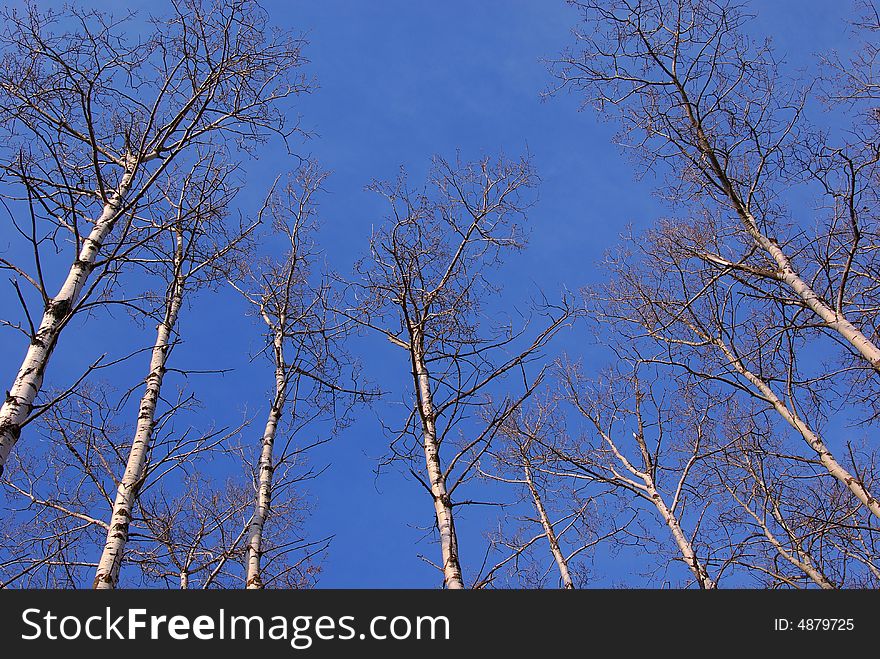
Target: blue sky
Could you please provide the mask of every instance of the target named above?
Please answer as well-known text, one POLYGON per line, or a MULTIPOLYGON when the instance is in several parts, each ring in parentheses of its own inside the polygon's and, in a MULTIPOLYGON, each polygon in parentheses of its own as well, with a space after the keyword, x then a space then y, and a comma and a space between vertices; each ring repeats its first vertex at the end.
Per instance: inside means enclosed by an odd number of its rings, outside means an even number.
MULTIPOLYGON (((466 160, 502 150, 513 157, 529 150, 541 179, 539 203, 530 212, 530 246, 501 270, 505 300, 518 301, 537 287, 552 293, 564 286, 575 290, 597 278, 595 264, 629 223, 642 228, 669 211, 651 194, 657 180, 635 180, 633 167, 612 143, 613 125, 602 122, 591 109, 578 113, 578 100, 566 94, 542 103, 539 94, 551 81, 540 58, 551 57, 567 44, 578 15, 559 0, 447 0, 443 2, 392 0, 266 1, 273 22, 308 34, 308 71, 318 79, 319 89, 297 102, 303 125, 314 135, 295 149, 316 158, 333 174, 320 201, 322 229, 319 239, 331 267, 347 275, 354 260, 365 252, 372 225, 381 222, 383 209, 377 198, 362 189, 373 178, 392 178, 403 164, 418 182, 432 154, 453 156, 458 148, 466 160)), ((441 577, 417 555, 433 556, 437 550, 424 530, 432 525, 432 506, 420 487, 393 470, 377 479, 373 470, 388 445, 373 411, 366 410, 345 433, 313 454, 312 462, 330 467, 308 487, 315 505, 308 527, 314 536, 336 534, 320 583, 322 587, 437 587, 441 577)), ((180 367, 233 369, 223 377, 207 377, 196 384, 205 415, 222 425, 233 424, 244 409, 261 420, 272 375, 264 362, 248 359, 260 346, 259 330, 231 295, 222 305, 203 293, 180 320, 185 343, 175 355, 180 367)), ((812 53, 847 45, 842 19, 849 4, 820 0, 779 0, 754 3, 756 35, 770 35, 792 69, 809 64, 812 53)), ((399 355, 381 342, 367 339, 355 344, 370 377, 392 393, 390 402, 404 400, 407 373, 399 355)), ((241 201, 245 208, 260 198, 274 175, 295 165, 281 150, 271 146, 248 166, 249 186, 241 201)), ((75 348, 86 340, 82 323, 68 329, 51 367, 48 378, 57 385, 69 380, 93 355, 75 348)), ((473 567, 482 557, 479 541, 483 512, 478 509, 463 514, 462 560, 473 567)), ((124 315, 102 329, 108 351, 151 339, 149 329, 139 334, 124 315)), ((12 333, 0 334, 0 376, 10 381, 23 347, 12 333)), ((588 359, 601 358, 580 335, 564 336, 563 347, 588 359)), ((630 580, 622 563, 617 574, 606 572, 597 586, 630 580)), ((128 377, 137 379, 144 364, 133 363, 128 377)), ((119 8, 119 2, 98 1, 98 8, 119 8)), ((0 302, 10 304, 9 291, 2 290, 0 302)), ((156 7, 152 3, 129 3, 133 8, 156 7)))
MULTIPOLYGON (((567 43, 578 14, 563 3, 550 0, 427 1, 329 1, 267 4, 274 18, 308 29, 309 55, 321 89, 300 103, 305 126, 314 126, 319 136, 306 147, 335 173, 327 185, 330 195, 322 201, 323 245, 333 266, 342 270, 361 252, 379 207, 361 188, 369 177, 390 177, 402 163, 414 174, 422 172, 431 153, 451 154, 458 148, 466 158, 502 150, 515 155, 529 149, 542 180, 539 202, 530 213, 530 247, 505 268, 505 298, 512 301, 535 284, 552 293, 563 285, 575 289, 597 278, 595 265, 626 225, 645 226, 668 211, 651 194, 656 181, 636 181, 632 166, 612 143, 614 126, 599 119, 592 110, 577 113, 578 99, 567 94, 543 103, 538 95, 551 82, 541 58, 553 57, 567 43)), ((425 535, 413 527, 430 525, 431 503, 418 486, 391 473, 374 483, 368 457, 384 447, 374 425, 365 418, 331 448, 333 468, 311 487, 319 502, 313 525, 326 521, 337 534, 321 585, 436 586, 439 576, 414 555, 434 551, 425 540, 415 549, 411 543, 425 535), (333 483, 357 483, 356 491, 337 492, 333 483), (333 528, 333 523, 352 514, 355 525, 333 528)), ((842 45, 845 3, 776 1, 756 3, 755 34, 770 34, 780 52, 796 66, 812 53, 842 45)), ((591 356, 586 337, 570 336, 564 338, 565 349, 591 356)), ((481 558, 477 538, 465 536, 462 551, 466 563, 481 558)), ((480 509, 467 512, 468 530, 478 533, 480 509)), ((602 582, 608 586, 625 576, 605 574, 602 582)))

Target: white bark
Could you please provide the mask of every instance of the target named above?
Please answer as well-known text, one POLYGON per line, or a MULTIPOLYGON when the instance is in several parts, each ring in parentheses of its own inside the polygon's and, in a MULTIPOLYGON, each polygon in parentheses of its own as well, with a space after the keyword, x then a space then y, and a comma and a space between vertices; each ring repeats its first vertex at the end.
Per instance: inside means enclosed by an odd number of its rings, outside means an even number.
MULTIPOLYGON (((146 379, 146 387, 140 402, 137 423, 124 474, 118 486, 105 546, 98 564, 94 585, 94 589, 112 589, 116 587, 124 551, 129 535, 129 527, 137 497, 146 475, 147 459, 154 430, 156 409, 165 372, 165 366, 171 346, 171 339, 183 299, 184 279, 178 270, 172 285, 163 321, 158 325, 156 340, 152 349, 149 373, 146 379)), ((182 254, 182 246, 178 237, 178 255, 182 254)))
POLYGON ((566 559, 560 548, 558 537, 548 516, 539 492, 535 486, 531 468, 531 464, 527 456, 523 455, 524 463, 524 474, 526 483, 531 495, 552 554, 557 566, 564 589, 575 589, 570 573, 566 559))
MULTIPOLYGON (((781 557, 800 570, 809 578, 821 588, 829 590, 836 588, 834 584, 816 567, 810 554, 795 547, 793 551, 789 551, 775 535, 764 520, 751 507, 747 502, 740 499, 732 489, 727 488, 732 497, 758 524, 767 540, 781 557)), ((772 505, 772 515, 783 528, 788 529, 775 501, 772 505)), ((761 488, 766 492, 765 486, 761 482, 761 488)))
POLYGON ((412 341, 411 356, 419 413, 422 422, 424 450, 429 483, 434 504, 437 527, 440 536, 442 563, 445 587, 449 589, 464 589, 464 584, 459 559, 457 538, 454 525, 453 508, 446 486, 446 479, 441 466, 439 451, 439 444, 436 432, 436 415, 434 407, 429 374, 422 351, 421 333, 417 329, 411 332, 412 341))
MULTIPOLYGON (((692 544, 683 531, 674 510, 667 505, 656 486, 650 454, 642 434, 633 433, 633 437, 638 444, 644 463, 644 469, 640 470, 619 450, 609 435, 600 429, 599 432, 620 463, 632 474, 639 479, 641 483, 621 476, 612 468, 617 479, 646 494, 658 511, 661 517, 669 529, 684 561, 695 577, 701 589, 714 589, 718 586, 709 576, 705 567, 698 558, 692 544)), ((598 422, 594 418, 594 423, 599 430, 598 422)))
POLYGON ((815 583, 823 589, 830 590, 836 589, 835 585, 819 570, 815 566, 812 561, 811 557, 807 554, 800 552, 796 555, 786 549, 765 525, 761 525, 765 536, 781 557, 802 571, 815 583))
POLYGON ((747 226, 758 244, 774 261, 779 269, 780 277, 803 302, 806 306, 820 317, 829 328, 835 331, 849 343, 863 357, 867 360, 876 373, 880 373, 880 349, 872 342, 842 314, 823 301, 806 281, 801 278, 792 265, 788 257, 776 242, 770 239, 758 230, 757 222, 747 210, 740 210, 747 226))
MULTIPOLYGON (((283 413, 286 389, 286 375, 283 348, 284 334, 282 329, 276 329, 273 337, 276 369, 275 373, 276 383, 274 400, 268 416, 262 439, 262 446, 258 466, 258 479, 254 513, 249 524, 246 552, 246 589, 263 589, 261 562, 263 550, 263 535, 266 522, 269 517, 271 509, 273 475, 274 471, 273 454, 275 438, 279 421, 283 413)), ((282 317, 278 327, 283 329, 284 321, 282 317)))
POLYGON ((790 259, 777 242, 763 233, 757 220, 740 197, 719 160, 699 120, 694 116, 691 103, 683 88, 679 84, 679 88, 687 115, 698 136, 697 144, 700 151, 708 160, 710 168, 721 183, 728 200, 739 216, 746 230, 752 237, 758 247, 771 257, 778 269, 778 277, 801 299, 805 306, 811 310, 822 319, 826 326, 835 331, 851 345, 870 365, 875 372, 880 374, 880 349, 844 316, 824 301, 800 275, 794 267, 790 259))
POLYGON ((767 400, 787 423, 795 429, 817 454, 821 462, 830 474, 844 484, 876 517, 880 518, 880 503, 876 500, 862 483, 845 469, 834 457, 821 438, 811 429, 807 423, 803 420, 780 399, 769 385, 761 378, 747 369, 740 359, 721 340, 714 340, 716 344, 734 368, 758 389, 763 398, 767 400))
POLYGON ((642 476, 646 486, 646 490, 651 499, 670 531, 686 564, 694 575, 701 589, 716 589, 716 584, 709 576, 704 565, 699 560, 692 544, 683 531, 677 517, 667 505, 655 486, 653 479, 645 472, 642 476))
POLYGON ((13 447, 19 439, 23 425, 32 411, 34 402, 42 386, 45 371, 69 314, 79 300, 80 295, 93 269, 100 249, 117 222, 125 198, 129 192, 134 174, 134 163, 129 163, 116 190, 108 199, 88 236, 84 239, 76 259, 71 265, 66 278, 55 297, 47 304, 41 322, 10 389, 0 409, 0 475, 13 447))
MULTIPOLYGON (((762 521, 760 523, 766 537, 771 544, 783 558, 801 570, 815 583, 823 589, 830 590, 837 588, 815 564, 810 554, 802 550, 800 546, 795 546, 794 551, 788 551, 770 530, 768 526, 762 521)), ((773 514, 779 524, 784 527, 786 526, 777 507, 774 505, 773 514)))

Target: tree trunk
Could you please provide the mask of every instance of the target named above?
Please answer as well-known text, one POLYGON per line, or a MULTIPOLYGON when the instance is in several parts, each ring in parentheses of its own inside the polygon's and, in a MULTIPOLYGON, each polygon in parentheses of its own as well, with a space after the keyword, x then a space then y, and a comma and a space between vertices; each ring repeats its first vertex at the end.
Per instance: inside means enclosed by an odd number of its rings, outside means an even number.
POLYGON ((564 589, 574 589, 567 562, 560 548, 557 536, 547 514, 541 497, 534 483, 530 462, 527 456, 523 455, 525 480, 532 496, 541 524, 550 547, 551 552, 558 568, 564 589))
POLYGON ((860 481, 846 470, 834 457, 823 441, 806 423, 779 398, 773 390, 764 380, 748 370, 742 362, 721 340, 714 341, 734 368, 758 389, 764 399, 768 401, 786 422, 795 429, 818 455, 820 461, 829 473, 845 485, 868 509, 874 515, 880 519, 880 504, 860 481))
POLYGON ((880 349, 846 318, 821 299, 807 282, 803 280, 793 267, 790 260, 777 243, 760 232, 755 218, 745 209, 738 209, 746 224, 759 246, 773 259, 779 269, 781 278, 802 301, 811 310, 823 320, 827 327, 835 331, 853 347, 870 365, 875 372, 880 374, 880 349))
POLYGON ((738 215, 746 230, 752 237, 758 247, 771 257, 779 271, 779 278, 800 298, 804 305, 820 317, 829 328, 835 331, 855 349, 871 366, 875 373, 880 374, 880 349, 844 316, 825 302, 800 275, 793 266, 789 257, 776 241, 763 233, 758 222, 736 190, 725 169, 722 165, 704 130, 701 122, 695 115, 689 98, 680 82, 676 80, 676 84, 689 120, 697 135, 697 146, 702 155, 707 159, 711 170, 718 179, 732 207, 738 215))
POLYGON ((36 397, 41 389, 46 368, 62 331, 93 269, 102 244, 115 226, 124 200, 130 189, 135 168, 131 164, 124 173, 118 187, 108 200, 89 234, 84 240, 76 259, 70 267, 67 277, 56 295, 47 304, 38 329, 28 349, 25 357, 0 410, 0 475, 31 411, 36 397))
MULTIPOLYGON (((286 375, 283 350, 284 333, 281 329, 276 329, 273 337, 276 369, 275 373, 276 383, 274 400, 268 416, 262 439, 262 446, 258 466, 258 479, 254 513, 249 524, 246 554, 246 589, 260 589, 264 587, 261 570, 261 561, 263 550, 263 536, 265 524, 270 515, 272 495, 272 483, 274 470, 273 457, 274 443, 278 425, 283 413, 286 390, 286 375)), ((279 320, 279 328, 284 328, 284 318, 279 320)))
POLYGON ((436 432, 436 415, 434 409, 429 376, 422 349, 421 334, 417 331, 411 332, 412 342, 411 354, 418 406, 423 428, 423 444, 429 481, 434 504, 437 525, 440 536, 443 573, 445 586, 449 589, 462 589, 464 586, 459 559, 457 538, 454 525, 453 508, 446 486, 446 479, 441 466, 439 451, 439 444, 436 432))
POLYGON ((701 589, 716 589, 716 584, 709 576, 704 565, 698 559, 692 544, 683 531, 676 516, 668 507, 655 486, 653 479, 646 473, 643 479, 650 497, 670 531, 686 564, 694 575, 701 589))
POLYGON ((785 549, 781 542, 775 537, 767 526, 762 523, 761 525, 765 536, 780 556, 787 561, 802 571, 802 572, 822 589, 832 590, 837 588, 815 565, 809 555, 797 550, 797 556, 785 549))
MULTIPOLYGON (((137 424, 124 475, 118 486, 106 542, 103 552, 98 564, 94 585, 94 589, 112 589, 116 587, 135 502, 146 475, 147 460, 155 422, 155 414, 165 372, 165 366, 171 346, 171 338, 182 302, 184 281, 178 270, 172 284, 164 318, 157 328, 157 336, 151 355, 150 370, 146 380, 146 388, 140 402, 137 424)), ((182 254, 182 246, 178 237, 178 254, 182 254)))

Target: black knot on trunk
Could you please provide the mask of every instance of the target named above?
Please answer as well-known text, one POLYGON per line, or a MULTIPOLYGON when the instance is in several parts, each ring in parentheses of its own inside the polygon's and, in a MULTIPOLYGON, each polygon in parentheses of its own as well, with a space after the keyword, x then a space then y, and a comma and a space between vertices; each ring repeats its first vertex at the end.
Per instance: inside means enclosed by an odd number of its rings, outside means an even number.
POLYGON ((70 310, 72 305, 70 299, 62 299, 58 300, 54 300, 48 303, 46 309, 46 313, 55 317, 56 318, 60 318, 67 314, 70 310))

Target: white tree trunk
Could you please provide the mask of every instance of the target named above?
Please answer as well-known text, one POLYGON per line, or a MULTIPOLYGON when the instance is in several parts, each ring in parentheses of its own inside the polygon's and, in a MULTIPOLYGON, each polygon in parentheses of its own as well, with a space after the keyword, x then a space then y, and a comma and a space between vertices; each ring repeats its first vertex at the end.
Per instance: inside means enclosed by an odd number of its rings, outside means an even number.
POLYGON ((803 280, 793 267, 788 257, 776 242, 770 239, 758 230, 757 220, 743 209, 742 214, 746 219, 747 225, 759 246, 775 261, 782 279, 803 302, 810 309, 820 317, 829 328, 835 331, 849 343, 871 366, 875 372, 880 373, 880 349, 871 341, 842 314, 837 311, 821 299, 807 282, 803 280))
POLYGON ((442 562, 445 586, 449 589, 464 589, 464 584, 459 559, 457 538, 454 525, 453 508, 446 486, 446 479, 441 467, 438 438, 436 432, 436 416, 434 408, 429 375, 421 349, 420 333, 413 331, 412 338, 411 358, 413 362, 416 391, 423 432, 423 445, 429 482, 434 503, 437 526, 440 537, 442 562))
POLYGON ((765 536, 781 557, 802 571, 815 583, 823 589, 832 590, 836 588, 834 584, 816 567, 810 555, 796 550, 797 555, 788 551, 763 522, 760 523, 765 536))
POLYGON ((558 537, 548 516, 541 497, 534 483, 530 462, 524 454, 524 472, 526 483, 530 492, 542 526, 549 544, 551 553, 557 565, 564 589, 575 589, 570 573, 566 559, 559 546, 558 537))
POLYGON ((140 402, 136 429, 124 474, 118 486, 105 546, 98 564, 94 585, 94 589, 112 589, 116 587, 124 551, 129 535, 129 527, 135 503, 146 474, 147 459, 154 429, 156 408, 165 372, 165 366, 171 346, 171 338, 183 299, 183 279, 179 276, 174 280, 163 320, 157 327, 157 335, 151 355, 150 369, 146 381, 146 388, 140 402))
POLYGON ((628 481, 648 496, 669 529, 684 561, 694 575, 701 589, 716 589, 716 583, 710 578, 704 565, 699 561, 692 544, 683 531, 679 521, 673 509, 669 508, 657 488, 654 476, 653 462, 642 432, 641 416, 639 416, 639 433, 633 433, 633 437, 638 444, 644 465, 642 470, 635 467, 617 447, 607 433, 601 433, 604 439, 622 465, 632 474, 641 480, 644 485, 640 485, 635 481, 628 481))
MULTIPOLYGON (((283 330, 276 329, 273 337, 276 367, 276 383, 274 400, 269 412, 262 439, 261 451, 258 466, 258 479, 254 513, 249 524, 246 552, 246 589, 263 589, 261 562, 263 550, 263 535, 266 522, 269 517, 271 509, 273 473, 274 473, 273 453, 278 424, 283 414, 286 390, 286 373, 283 354, 283 330)), ((281 319, 278 327, 283 327, 285 320, 281 319)))
POLYGON ((793 540, 793 551, 788 550, 772 531, 763 516, 751 508, 750 504, 738 496, 733 488, 725 486, 731 496, 750 517, 755 521, 770 544, 782 558, 803 572, 809 578, 820 587, 824 589, 836 589, 835 585, 816 567, 811 555, 801 549, 791 533, 776 501, 770 499, 770 492, 764 480, 750 467, 747 471, 765 495, 771 508, 771 514, 780 526, 793 540))
POLYGON ((845 485, 876 517, 880 518, 880 503, 876 500, 862 483, 845 469, 835 458, 819 436, 792 410, 780 399, 766 381, 749 371, 742 362, 722 341, 716 340, 717 345, 734 368, 758 389, 762 396, 769 402, 785 421, 795 429, 818 455, 820 461, 829 473, 845 485))
POLYGON ((124 173, 117 189, 109 198, 88 236, 84 240, 76 259, 72 264, 64 282, 56 295, 47 305, 36 333, 0 410, 0 475, 31 411, 36 397, 41 389, 46 368, 56 345, 69 313, 74 307, 92 271, 103 242, 114 228, 125 198, 130 189, 134 172, 133 164, 124 173))
POLYGON ((880 373, 880 349, 842 314, 826 303, 799 274, 792 264, 790 259, 777 242, 763 233, 757 220, 740 197, 717 156, 700 122, 693 113, 692 106, 683 87, 679 88, 687 115, 698 136, 697 147, 708 160, 710 167, 721 182, 728 200, 739 216, 747 232, 751 235, 758 247, 771 257, 779 270, 779 276, 802 301, 806 306, 820 317, 829 328, 835 331, 851 345, 871 366, 876 373, 880 373))
POLYGON ((676 516, 669 508, 656 488, 653 479, 646 471, 643 476, 647 492, 670 531, 686 564, 694 575, 701 589, 716 589, 716 584, 709 576, 704 565, 699 561, 692 544, 683 531, 676 516))

